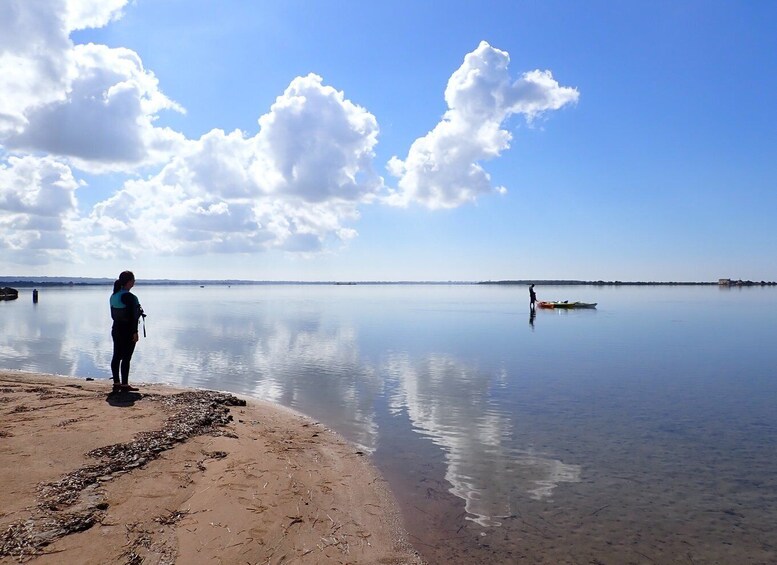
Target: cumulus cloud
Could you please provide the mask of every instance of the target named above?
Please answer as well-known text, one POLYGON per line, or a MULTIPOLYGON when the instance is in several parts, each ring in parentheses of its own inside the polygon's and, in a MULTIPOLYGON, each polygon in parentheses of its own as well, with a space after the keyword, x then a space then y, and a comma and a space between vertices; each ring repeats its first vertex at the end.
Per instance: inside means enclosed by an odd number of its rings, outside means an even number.
POLYGON ((49 157, 10 157, 7 164, 0 164, 0 247, 11 261, 18 263, 42 263, 54 258, 63 259, 71 256, 73 228, 77 218, 77 203, 75 194, 78 184, 69 167, 49 157))
POLYGON ((128 181, 114 196, 96 205, 89 219, 93 233, 89 247, 106 254, 131 253, 146 249, 161 253, 193 254, 223 252, 250 252, 271 249, 307 252, 320 251, 328 241, 341 242, 354 237, 356 232, 345 224, 358 218, 358 205, 375 199, 384 184, 371 168, 378 131, 377 121, 369 112, 345 98, 343 93, 323 84, 321 77, 313 74, 295 78, 266 114, 259 119, 260 131, 252 138, 239 131, 228 133, 216 129, 187 144, 158 174, 148 179, 128 181))
MULTIPOLYGON (((63 2, 59 2, 64 4, 64 13, 63 22, 67 32, 89 28, 100 28, 121 17, 123 8, 130 0, 70 0, 63 2)), ((36 2, 49 5, 53 4, 48 0, 16 0, 23 2, 36 2)))
POLYGON ((451 208, 474 200, 480 195, 494 191, 505 192, 503 187, 492 188, 490 177, 479 162, 496 157, 509 147, 512 134, 501 128, 502 124, 512 114, 523 114, 530 123, 546 111, 555 110, 578 100, 579 92, 574 88, 560 86, 549 71, 534 70, 523 74, 519 79, 512 81, 508 73, 509 55, 483 41, 474 51, 466 55, 463 65, 450 76, 445 93, 445 99, 449 108, 434 129, 414 142, 404 160, 393 156, 388 165, 389 172, 398 179, 398 187, 387 200, 392 204, 405 206, 415 201, 430 208, 451 208))
POLYGON ((27 125, 20 132, 8 136, 5 141, 8 147, 48 152, 52 154, 73 157, 80 168, 91 169, 122 167, 126 164, 139 164, 149 160, 165 160, 170 151, 184 140, 181 135, 166 128, 154 128, 152 121, 159 110, 179 108, 158 90, 156 77, 144 70, 139 57, 131 50, 90 44, 73 47, 75 77, 70 83, 67 98, 26 110, 27 125))
POLYGON ((291 193, 307 201, 323 201, 329 199, 358 200, 379 188, 382 181, 372 173, 371 164, 374 157, 373 148, 377 142, 378 128, 377 121, 373 115, 344 98, 344 94, 328 86, 323 86, 321 77, 311 74, 293 80, 282 96, 277 99, 270 112, 259 119, 261 130, 256 140, 259 150, 273 164, 274 172, 279 174, 269 186, 271 190, 291 193))
POLYGON ((11 0, 0 3, 0 143, 4 134, 22 130, 26 123, 25 112, 27 108, 64 98, 67 86, 70 42, 60 15, 65 5, 64 0, 57 2, 11 0))
POLYGON ((376 117, 314 74, 295 78, 259 120, 257 134, 214 129, 194 141, 154 124, 160 112, 184 110, 162 92, 157 79, 133 50, 92 44, 75 45, 69 36, 74 30, 103 26, 119 17, 128 0, 4 0, 0 5, 0 253, 15 262, 45 261, 49 257, 79 259, 84 253, 106 258, 144 253, 190 255, 209 253, 249 253, 273 249, 304 253, 320 252, 355 237, 360 206, 379 201, 403 206, 415 201, 431 208, 454 207, 495 190, 480 163, 508 149, 511 135, 500 127, 511 114, 523 114, 528 121, 577 100, 577 90, 559 86, 549 71, 531 71, 512 82, 508 74, 508 55, 483 42, 451 77, 444 95, 449 109, 433 131, 413 143, 405 159, 392 158, 388 169, 399 178, 397 188, 389 191, 373 168, 379 129, 376 117), (148 178, 128 177, 112 195, 97 203, 86 216, 78 216, 75 191, 79 184, 72 171, 133 173, 146 165, 156 165, 148 178))
POLYGON ((0 7, 0 141, 7 149, 47 153, 71 158, 77 167, 91 171, 127 170, 137 166, 166 160, 168 154, 183 141, 183 136, 167 129, 154 127, 153 123, 161 110, 183 110, 161 92, 156 77, 144 68, 138 55, 131 50, 97 45, 74 45, 69 36, 73 30, 101 26, 118 17, 127 0, 7 0, 0 7))

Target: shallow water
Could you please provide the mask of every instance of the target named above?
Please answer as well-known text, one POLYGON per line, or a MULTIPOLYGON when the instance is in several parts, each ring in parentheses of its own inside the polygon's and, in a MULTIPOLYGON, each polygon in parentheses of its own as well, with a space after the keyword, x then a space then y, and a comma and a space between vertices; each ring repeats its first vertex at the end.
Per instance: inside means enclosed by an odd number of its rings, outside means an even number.
MULTIPOLYGON (((274 401, 311 415, 369 451, 397 494, 417 548, 432 562, 663 563, 777 563, 777 477, 777 349, 777 288, 692 287, 538 287, 539 299, 599 302, 597 310, 540 311, 530 318, 526 287, 470 286, 143 286, 141 281, 135 290, 148 314, 146 335, 135 352, 131 380, 227 390, 274 401)), ((40 302, 34 305, 28 288, 17 301, 0 303, 0 367, 108 379, 111 350, 107 288, 40 288, 40 302)))

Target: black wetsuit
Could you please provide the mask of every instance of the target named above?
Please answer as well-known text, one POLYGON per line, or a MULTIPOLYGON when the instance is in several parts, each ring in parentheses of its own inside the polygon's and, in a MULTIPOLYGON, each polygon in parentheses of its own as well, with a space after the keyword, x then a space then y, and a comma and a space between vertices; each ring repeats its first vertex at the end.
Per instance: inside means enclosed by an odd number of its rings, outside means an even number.
POLYGON ((111 333, 114 346, 111 368, 114 384, 120 384, 119 378, 121 374, 121 384, 127 386, 131 360, 135 347, 133 337, 138 331, 138 323, 142 313, 142 309, 136 296, 130 292, 122 289, 112 295, 110 299, 111 313, 113 324, 111 333))

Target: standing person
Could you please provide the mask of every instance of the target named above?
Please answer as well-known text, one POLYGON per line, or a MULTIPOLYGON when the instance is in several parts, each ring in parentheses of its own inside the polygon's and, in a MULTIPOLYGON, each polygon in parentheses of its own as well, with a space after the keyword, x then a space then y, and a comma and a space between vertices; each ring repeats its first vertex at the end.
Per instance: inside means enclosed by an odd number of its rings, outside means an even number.
POLYGON ((138 324, 140 319, 144 314, 137 297, 129 291, 135 285, 135 275, 130 271, 123 271, 114 283, 113 293, 110 298, 110 306, 113 323, 111 335, 113 339, 113 356, 111 362, 111 368, 113 379, 113 392, 126 391, 137 391, 138 389, 129 385, 128 380, 131 360, 138 338, 138 324))
POLYGON ((534 290, 534 284, 529 285, 530 306, 530 310, 533 311, 535 310, 535 304, 537 300, 535 291, 534 290))

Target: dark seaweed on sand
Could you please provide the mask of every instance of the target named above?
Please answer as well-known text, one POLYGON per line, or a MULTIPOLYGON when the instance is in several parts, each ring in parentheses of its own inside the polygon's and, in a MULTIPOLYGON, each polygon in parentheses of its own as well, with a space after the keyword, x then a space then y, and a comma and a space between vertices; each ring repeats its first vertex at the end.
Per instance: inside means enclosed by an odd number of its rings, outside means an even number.
POLYGON ((209 391, 190 391, 170 396, 156 395, 143 395, 143 399, 161 402, 171 414, 162 429, 137 434, 133 441, 101 447, 88 453, 89 457, 99 460, 96 464, 84 466, 63 476, 58 481, 37 485, 37 504, 28 518, 11 524, 0 535, 0 557, 12 556, 21 561, 40 553, 42 549, 57 539, 70 534, 88 529, 102 520, 109 506, 99 486, 158 458, 160 454, 193 437, 210 434, 218 435, 224 432, 220 430, 232 420, 229 410, 229 406, 245 406, 245 401, 228 394, 209 391))

